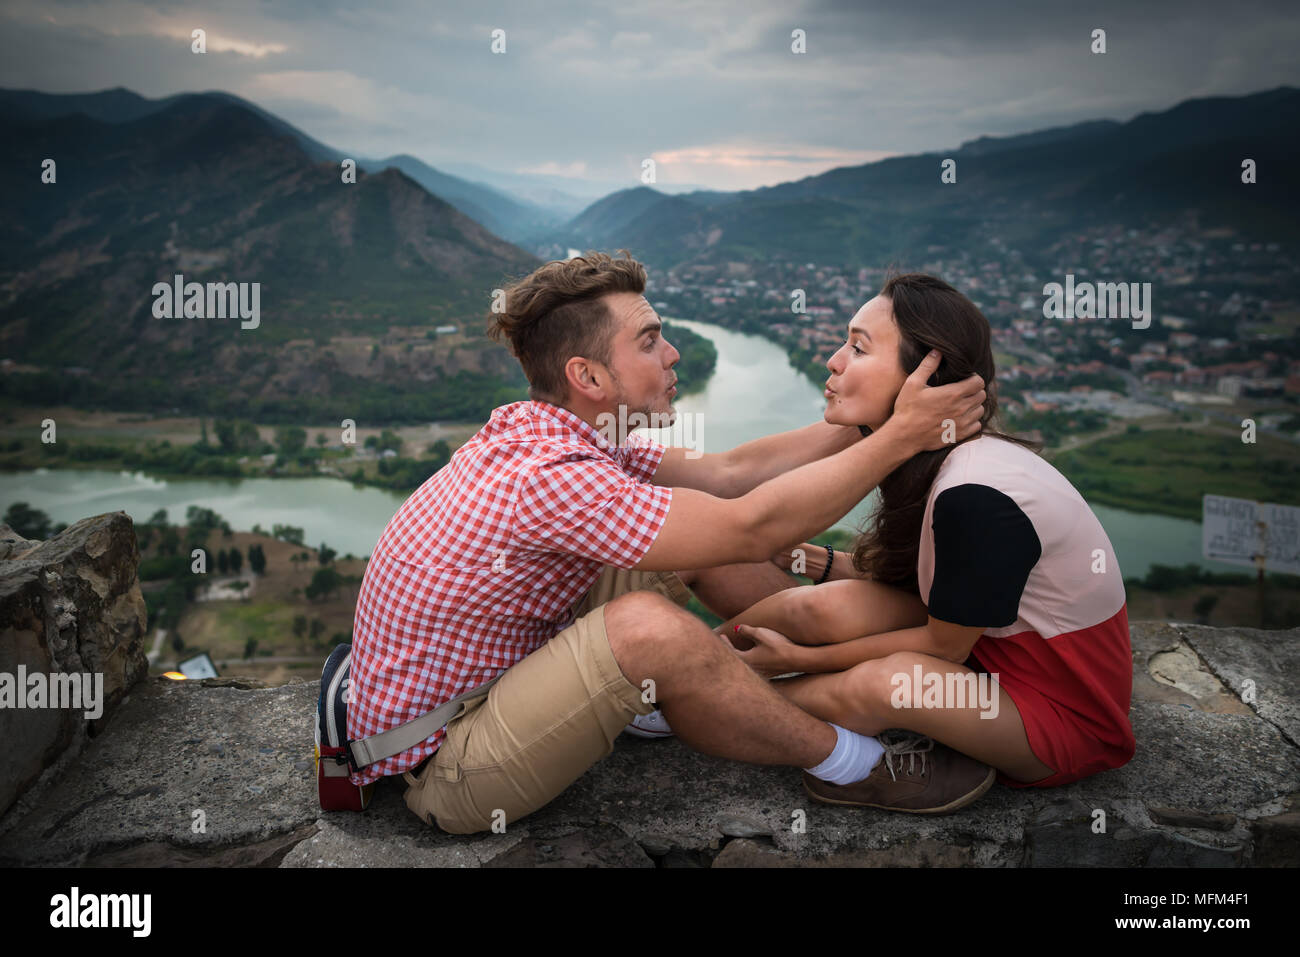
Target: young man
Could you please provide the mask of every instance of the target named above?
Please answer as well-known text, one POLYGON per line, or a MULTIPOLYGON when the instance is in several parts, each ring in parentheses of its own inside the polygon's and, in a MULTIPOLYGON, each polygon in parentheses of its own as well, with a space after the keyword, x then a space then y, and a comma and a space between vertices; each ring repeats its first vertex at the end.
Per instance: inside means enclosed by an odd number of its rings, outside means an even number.
MULTIPOLYGON (((752 763, 790 765, 838 785, 866 778, 885 751, 878 741, 814 718, 777 693, 699 620, 685 611, 689 585, 726 618, 791 582, 767 558, 830 527, 892 470, 922 449, 942 447, 945 423, 961 438, 978 431, 985 394, 979 377, 937 389, 924 385, 939 363, 933 355, 907 380, 890 421, 872 436, 823 422, 697 459, 634 434, 610 443, 597 424, 671 412, 678 352, 662 337, 659 318, 643 296, 646 272, 635 260, 593 255, 548 263, 506 290, 506 312, 493 316, 490 335, 507 340, 530 382, 530 400, 495 409, 488 423, 400 507, 373 550, 356 607, 351 670, 349 736, 357 739, 388 730, 501 676, 442 729, 421 744, 352 775, 355 785, 403 772, 407 805, 422 819, 452 833, 474 833, 543 807, 605 754, 630 720, 659 708, 681 741, 702 752, 752 763)), ((923 791, 936 810, 984 792, 991 770, 954 752, 935 750, 923 791)), ((909 779, 899 805, 913 809, 917 784, 909 779)))

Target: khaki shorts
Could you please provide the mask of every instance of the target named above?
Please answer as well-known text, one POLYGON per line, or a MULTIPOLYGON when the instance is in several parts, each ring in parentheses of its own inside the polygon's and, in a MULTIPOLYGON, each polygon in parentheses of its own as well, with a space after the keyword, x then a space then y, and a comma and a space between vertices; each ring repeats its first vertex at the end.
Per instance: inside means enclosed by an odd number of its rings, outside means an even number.
POLYGON ((675 573, 626 570, 608 566, 574 610, 575 621, 507 671, 482 695, 468 700, 464 710, 448 724, 445 739, 417 775, 406 771, 405 803, 421 819, 451 833, 465 834, 489 830, 495 821, 510 823, 546 805, 612 749, 616 738, 634 715, 651 713, 655 705, 642 701, 642 690, 622 675, 605 632, 604 605, 618 596, 636 590, 653 590, 685 607, 691 592, 675 573))

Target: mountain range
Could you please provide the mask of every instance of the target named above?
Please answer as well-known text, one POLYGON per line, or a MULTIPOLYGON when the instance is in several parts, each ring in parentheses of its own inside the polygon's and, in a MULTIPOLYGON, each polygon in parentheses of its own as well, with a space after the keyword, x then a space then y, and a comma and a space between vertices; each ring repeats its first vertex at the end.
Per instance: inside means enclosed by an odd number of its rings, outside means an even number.
POLYGON ((687 262, 765 261, 880 264, 939 247, 977 247, 993 235, 1032 250, 1094 223, 1153 226, 1195 211, 1204 226, 1226 226, 1257 239, 1296 240, 1300 91, 1286 87, 1247 96, 1203 98, 1124 121, 1100 120, 1006 137, 979 137, 950 150, 890 158, 756 190, 667 192, 644 185, 603 196, 566 220, 582 199, 555 186, 559 178, 515 174, 512 186, 546 202, 440 170, 410 155, 358 160, 356 183, 342 182, 343 151, 319 142, 260 107, 226 93, 189 93, 149 100, 123 88, 81 95, 0 89, 0 170, 13 187, 0 196, 0 356, 18 364, 0 379, 0 392, 29 401, 95 403, 121 408, 174 406, 285 417, 329 414, 419 418, 476 417, 523 389, 516 363, 480 333, 492 289, 568 248, 628 248, 655 270, 687 262), (264 320, 255 331, 236 322, 153 318, 150 290, 180 273, 187 282, 259 282, 264 320), (1242 159, 1258 162, 1258 183, 1241 183, 1242 159), (941 163, 955 160, 956 183, 940 182, 941 163), (55 182, 41 181, 44 161, 55 160, 55 182))
POLYGON ((625 246, 660 269, 688 261, 784 260, 842 264, 867 263, 922 253, 929 247, 979 244, 993 231, 1005 242, 1035 249, 1068 231, 1103 222, 1137 226, 1165 223, 1194 209, 1204 225, 1239 229, 1257 239, 1295 241, 1300 230, 1296 201, 1300 200, 1300 90, 1284 87, 1252 95, 1189 100, 1167 111, 1142 114, 1126 122, 1096 121, 1008 137, 980 137, 952 150, 897 157, 859 166, 839 168, 794 182, 737 193, 700 192, 669 196, 646 187, 629 188, 595 202, 552 238, 556 246, 625 246), (1242 183, 1242 161, 1248 157, 1257 161, 1257 183, 1242 183), (941 162, 955 160, 956 183, 941 183, 941 162))
POLYGON ((586 205, 586 201, 554 189, 540 193, 546 199, 535 203, 483 183, 451 175, 404 154, 381 159, 366 159, 326 145, 251 102, 225 92, 185 93, 151 100, 121 87, 95 93, 77 94, 54 94, 21 90, 0 90, 0 111, 7 115, 23 115, 33 120, 47 120, 81 114, 108 124, 128 122, 180 106, 200 107, 207 104, 222 103, 238 106, 259 116, 276 132, 294 139, 313 162, 337 164, 349 156, 367 171, 380 172, 387 168, 397 168, 426 189, 498 235, 513 242, 558 227, 586 205))
POLYGON ((225 95, 188 95, 147 103, 111 92, 67 103, 43 94, 0 95, 1 171, 15 187, 0 196, 0 354, 31 370, 3 377, 4 392, 32 401, 71 401, 135 409, 183 406, 217 412, 290 416, 309 409, 323 416, 401 413, 428 420, 432 409, 478 414, 505 391, 517 398, 523 382, 510 355, 480 335, 493 287, 536 266, 537 258, 500 238, 393 167, 345 182, 329 148, 306 141, 264 113, 225 95), (180 273, 186 281, 259 283, 262 318, 255 330, 221 319, 158 319, 152 311, 153 286, 180 273), (55 182, 42 182, 42 163, 54 159, 55 182), (87 371, 73 376, 53 374, 66 366, 87 371), (455 334, 436 334, 442 324, 458 326, 455 334))

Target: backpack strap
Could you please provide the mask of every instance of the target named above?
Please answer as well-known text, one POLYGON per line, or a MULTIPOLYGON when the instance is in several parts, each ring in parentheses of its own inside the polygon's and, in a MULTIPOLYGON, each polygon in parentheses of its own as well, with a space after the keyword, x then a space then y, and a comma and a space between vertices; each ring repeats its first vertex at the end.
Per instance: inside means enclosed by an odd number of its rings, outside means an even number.
POLYGON ((502 675, 498 675, 486 683, 452 699, 427 713, 389 730, 361 739, 347 741, 346 745, 349 761, 354 771, 407 750, 426 740, 460 714, 465 708, 467 700, 484 694, 502 675))

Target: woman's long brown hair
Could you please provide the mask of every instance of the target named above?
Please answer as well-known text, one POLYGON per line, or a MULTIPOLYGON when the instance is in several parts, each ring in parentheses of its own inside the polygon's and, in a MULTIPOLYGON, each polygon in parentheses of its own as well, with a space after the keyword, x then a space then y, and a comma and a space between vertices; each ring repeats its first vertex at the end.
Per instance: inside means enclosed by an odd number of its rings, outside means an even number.
MULTIPOLYGON (((899 359, 904 373, 911 374, 931 348, 939 351, 944 359, 928 384, 941 385, 960 381, 975 373, 985 380, 986 402, 980 430, 971 437, 993 436, 1039 451, 1041 446, 995 429, 998 409, 990 324, 974 303, 943 280, 926 274, 908 273, 889 276, 879 295, 889 299, 900 334, 899 359)), ((938 450, 919 453, 889 474, 880 484, 880 500, 869 525, 854 544, 853 561, 855 568, 875 580, 918 594, 917 566, 922 524, 928 495, 939 469, 957 443, 938 450)), ((864 435, 871 431, 864 426, 859 426, 864 435)))

